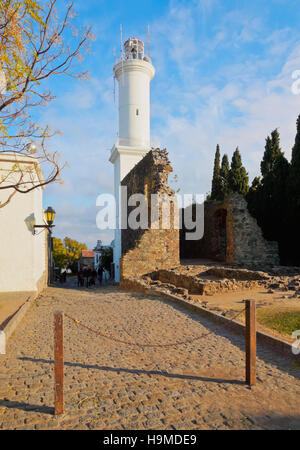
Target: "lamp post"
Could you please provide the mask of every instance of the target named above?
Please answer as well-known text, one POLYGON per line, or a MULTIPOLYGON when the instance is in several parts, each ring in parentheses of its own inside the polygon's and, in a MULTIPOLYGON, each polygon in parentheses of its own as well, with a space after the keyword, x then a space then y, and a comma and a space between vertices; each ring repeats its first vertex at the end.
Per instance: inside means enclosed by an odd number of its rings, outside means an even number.
POLYGON ((44 212, 44 213, 46 224, 42 225, 34 225, 34 229, 39 228, 47 229, 48 231, 48 244, 47 248, 48 258, 48 285, 50 285, 53 280, 53 261, 52 252, 53 248, 52 241, 52 228, 56 225, 53 225, 54 218, 56 213, 52 207, 48 207, 44 212))

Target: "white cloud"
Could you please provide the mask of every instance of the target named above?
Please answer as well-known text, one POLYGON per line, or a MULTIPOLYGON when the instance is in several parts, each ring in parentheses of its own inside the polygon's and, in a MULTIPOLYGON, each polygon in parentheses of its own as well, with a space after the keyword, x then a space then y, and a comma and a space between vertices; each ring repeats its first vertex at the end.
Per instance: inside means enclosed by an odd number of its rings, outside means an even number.
MULTIPOLYGON (((274 129, 278 127, 281 135, 281 145, 289 158, 296 131, 296 119, 300 111, 300 96, 292 95, 291 86, 293 81, 291 77, 293 70, 300 67, 300 44, 288 55, 279 74, 266 82, 262 79, 255 78, 245 86, 241 84, 229 81, 223 88, 218 89, 212 85, 204 86, 200 92, 202 96, 206 97, 206 102, 195 109, 195 117, 191 119, 175 116, 169 113, 164 125, 155 132, 167 148, 180 182, 184 191, 207 192, 210 188, 215 147, 218 142, 223 152, 229 153, 230 157, 236 146, 240 147, 244 163, 250 174, 250 179, 259 174, 259 166, 264 150, 265 137, 274 129), (228 112, 232 108, 236 109, 235 115, 231 116, 228 112)), ((192 91, 185 90, 181 95, 186 96, 193 95, 192 91)), ((240 80, 243 80, 243 70, 241 66, 240 80)))
MULTIPOLYGON (((278 126, 280 132, 282 147, 289 156, 295 135, 295 123, 300 110, 300 97, 291 94, 292 72, 300 67, 300 42, 288 27, 270 31, 265 26, 263 15, 257 17, 248 11, 234 10, 226 13, 208 30, 207 19, 223 3, 215 0, 202 0, 187 2, 171 1, 168 13, 151 24, 151 56, 157 71, 152 84, 152 139, 167 148, 174 171, 179 177, 178 187, 184 192, 206 193, 210 188, 215 147, 218 142, 222 150, 231 156, 236 146, 240 147, 244 163, 252 178, 258 174, 266 136, 278 126)), ((93 77, 87 84, 79 84, 74 91, 67 91, 53 109, 49 109, 44 121, 64 130, 64 136, 55 141, 71 167, 64 172, 65 185, 46 188, 50 199, 57 199, 57 231, 61 237, 69 235, 92 246, 98 238, 108 243, 113 236, 97 230, 95 222, 96 208, 92 206, 98 194, 113 191, 113 167, 108 161, 110 148, 114 142, 118 126, 117 105, 113 104, 113 79, 106 73, 103 79, 93 77)))

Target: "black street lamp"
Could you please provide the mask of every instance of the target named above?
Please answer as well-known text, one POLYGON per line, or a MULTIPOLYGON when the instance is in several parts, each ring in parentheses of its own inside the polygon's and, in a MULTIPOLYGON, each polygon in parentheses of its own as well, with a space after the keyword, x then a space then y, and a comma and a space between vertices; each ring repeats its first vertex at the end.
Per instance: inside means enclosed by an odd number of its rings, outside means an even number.
POLYGON ((52 207, 48 207, 44 212, 45 219, 47 223, 48 224, 40 225, 34 225, 34 228, 41 228, 48 229, 50 234, 51 234, 51 228, 53 228, 54 227, 53 222, 56 214, 53 208, 52 207))
POLYGON ((48 231, 48 285, 50 285, 53 280, 53 259, 52 255, 53 245, 52 235, 51 237, 52 232, 51 229, 56 225, 53 225, 54 218, 56 213, 52 207, 48 207, 44 212, 45 220, 48 224, 40 225, 34 225, 34 229, 39 228, 47 229, 48 231))

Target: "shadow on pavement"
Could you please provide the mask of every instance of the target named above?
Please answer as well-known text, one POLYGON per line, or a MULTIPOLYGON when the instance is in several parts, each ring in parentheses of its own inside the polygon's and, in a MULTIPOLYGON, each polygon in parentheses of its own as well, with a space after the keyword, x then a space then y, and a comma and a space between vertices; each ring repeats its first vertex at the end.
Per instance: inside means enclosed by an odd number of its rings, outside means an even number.
POLYGON ((289 416, 274 412, 271 412, 263 416, 251 416, 251 422, 256 425, 262 430, 264 429, 269 430, 300 430, 300 415, 294 416, 289 416))
MULTIPOLYGON (((230 384, 245 385, 245 382, 240 380, 231 380, 219 378, 203 377, 205 376, 188 375, 173 373, 169 373, 164 371, 154 370, 135 369, 125 368, 119 368, 107 366, 101 366, 93 365, 78 363, 66 362, 65 360, 64 365, 66 366, 73 367, 77 367, 87 369, 94 369, 102 371, 114 372, 117 373, 121 372, 140 375, 142 374, 147 375, 157 375, 169 378, 174 378, 179 379, 199 381, 207 382, 222 383, 230 384)), ((54 360, 48 360, 35 358, 25 357, 18 358, 23 361, 28 361, 38 363, 43 363, 54 364, 54 360)))
POLYGON ((0 399, 0 406, 8 408, 17 409, 19 409, 25 411, 31 411, 49 414, 53 415, 54 413, 54 408, 52 407, 37 405, 32 405, 24 402, 12 401, 5 399, 0 399))

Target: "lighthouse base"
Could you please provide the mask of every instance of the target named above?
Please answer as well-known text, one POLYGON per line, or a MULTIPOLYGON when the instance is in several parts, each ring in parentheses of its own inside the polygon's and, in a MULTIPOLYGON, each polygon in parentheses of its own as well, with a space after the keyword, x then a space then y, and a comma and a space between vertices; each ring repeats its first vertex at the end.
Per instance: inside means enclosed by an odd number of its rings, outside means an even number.
POLYGON ((117 145, 114 145, 111 151, 111 155, 109 160, 114 166, 114 191, 116 206, 116 225, 113 251, 114 277, 115 282, 120 282, 120 260, 122 252, 121 231, 121 207, 120 190, 121 182, 126 175, 130 172, 139 161, 143 159, 146 154, 150 151, 150 148, 142 147, 133 147, 117 145))

